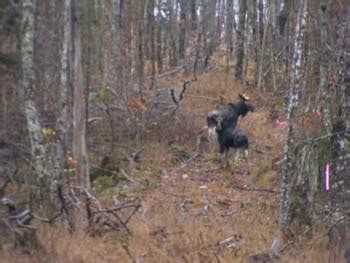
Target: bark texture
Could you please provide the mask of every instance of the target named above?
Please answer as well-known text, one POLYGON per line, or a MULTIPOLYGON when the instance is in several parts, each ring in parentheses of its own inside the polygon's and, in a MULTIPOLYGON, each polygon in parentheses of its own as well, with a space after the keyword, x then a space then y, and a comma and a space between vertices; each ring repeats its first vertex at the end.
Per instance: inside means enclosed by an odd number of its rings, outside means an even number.
POLYGON ((77 162, 76 171, 77 178, 79 185, 83 186, 89 189, 90 188, 89 167, 88 157, 87 153, 86 130, 86 117, 85 104, 87 99, 85 96, 83 71, 81 61, 82 61, 81 52, 82 46, 81 48, 80 29, 79 20, 76 20, 74 24, 74 94, 73 117, 73 152, 74 158, 77 162))
POLYGON ((244 47, 245 41, 246 22, 247 4, 246 0, 240 0, 239 5, 239 19, 237 35, 237 40, 236 61, 235 78, 241 80, 243 77, 243 65, 245 53, 244 47))
POLYGON ((329 45, 327 40, 329 39, 328 32, 329 23, 328 14, 327 3, 321 3, 319 11, 321 26, 321 32, 320 55, 320 89, 322 92, 323 103, 324 125, 326 129, 327 134, 330 135, 333 129, 332 119, 331 98, 330 89, 328 83, 328 71, 329 67, 328 62, 330 58, 328 49, 329 45))
POLYGON ((47 174, 45 159, 44 135, 43 134, 38 111, 35 105, 35 99, 36 89, 34 77, 35 76, 34 71, 33 57, 34 51, 34 16, 36 5, 36 0, 24 0, 22 8, 23 11, 22 16, 22 28, 21 51, 22 75, 21 91, 23 96, 25 114, 31 143, 31 151, 35 172, 38 178, 43 179, 47 174))
POLYGON ((292 64, 291 75, 290 88, 288 112, 288 124, 284 149, 284 160, 282 172, 281 189, 281 199, 280 222, 280 226, 282 233, 288 232, 289 228, 288 220, 289 216, 289 185, 292 168, 292 155, 293 133, 293 127, 295 123, 295 116, 298 100, 298 94, 300 85, 301 75, 302 53, 303 49, 304 37, 307 15, 307 0, 301 0, 298 15, 298 20, 296 26, 296 37, 294 43, 294 52, 292 64))
POLYGON ((233 0, 227 0, 226 5, 226 39, 227 53, 228 59, 232 59, 233 51, 233 22, 234 18, 233 11, 233 0))

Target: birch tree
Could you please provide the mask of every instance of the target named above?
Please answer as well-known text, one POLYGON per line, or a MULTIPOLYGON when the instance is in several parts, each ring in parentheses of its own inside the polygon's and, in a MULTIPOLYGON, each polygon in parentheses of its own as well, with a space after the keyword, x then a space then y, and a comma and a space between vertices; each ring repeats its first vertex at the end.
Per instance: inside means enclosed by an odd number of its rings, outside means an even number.
POLYGON ((34 15, 36 6, 36 0, 25 0, 22 2, 21 43, 21 54, 22 76, 22 81, 20 85, 20 90, 22 94, 23 98, 25 115, 27 123, 27 127, 31 143, 31 153, 36 176, 42 181, 48 175, 46 165, 45 154, 44 137, 39 117, 39 113, 35 105, 35 98, 36 90, 34 76, 34 66, 33 62, 34 46, 34 23, 35 19, 34 15))
POLYGON ((302 71, 301 73, 302 55, 307 14, 307 0, 301 0, 297 18, 296 31, 295 29, 296 35, 294 42, 294 51, 291 69, 290 88, 288 112, 288 124, 284 149, 284 161, 282 170, 281 187, 281 197, 280 220, 280 228, 283 234, 289 231, 288 218, 289 216, 288 212, 289 208, 289 184, 292 166, 292 154, 293 134, 293 130, 295 122, 295 116, 298 100, 298 95, 302 71))

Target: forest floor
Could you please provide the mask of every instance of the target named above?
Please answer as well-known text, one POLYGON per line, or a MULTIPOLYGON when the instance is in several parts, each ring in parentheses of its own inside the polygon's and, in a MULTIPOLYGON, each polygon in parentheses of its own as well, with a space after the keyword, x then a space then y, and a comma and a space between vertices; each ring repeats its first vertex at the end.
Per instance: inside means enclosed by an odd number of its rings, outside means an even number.
MULTIPOLYGON (((184 161, 173 158, 177 154, 165 143, 144 142, 142 155, 140 172, 147 175, 147 186, 137 187, 128 191, 128 197, 136 197, 141 199, 142 207, 138 213, 134 215, 128 226, 132 232, 132 236, 115 232, 108 233, 99 237, 90 237, 83 231, 72 234, 62 230, 59 225, 55 227, 40 227, 38 234, 45 252, 36 253, 31 256, 10 252, 0 258, 0 262, 246 262, 250 255, 270 252, 272 241, 279 236, 279 219, 281 162, 285 128, 271 119, 271 105, 278 105, 282 99, 268 92, 262 95, 249 88, 247 93, 256 107, 256 111, 239 120, 238 126, 249 134, 250 143, 249 156, 250 175, 244 175, 245 162, 242 157, 234 162, 234 152, 230 156, 230 168, 220 169, 220 160, 216 141, 200 155, 195 155, 195 136, 187 144, 183 142, 179 144, 185 152, 190 148, 190 157, 184 161)), ((241 86, 224 73, 202 74, 187 92, 181 106, 183 110, 193 113, 195 126, 199 129, 204 126, 206 113, 217 106, 217 102, 209 98, 218 99, 221 95, 227 103, 237 101, 237 94, 242 91, 241 86)), ((285 250, 279 262, 330 262, 326 248, 327 240, 320 229, 319 238, 299 238, 285 250)), ((282 122, 285 115, 282 110, 278 118, 282 122)))

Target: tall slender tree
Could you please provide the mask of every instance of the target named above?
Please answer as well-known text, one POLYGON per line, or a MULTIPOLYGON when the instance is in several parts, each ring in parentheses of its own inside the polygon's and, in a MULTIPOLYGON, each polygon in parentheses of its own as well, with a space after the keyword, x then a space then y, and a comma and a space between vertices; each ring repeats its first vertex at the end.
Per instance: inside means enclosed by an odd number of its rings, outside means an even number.
POLYGON ((226 3, 226 39, 227 55, 228 59, 231 59, 233 54, 233 22, 234 18, 233 11, 233 0, 227 0, 226 3))
POLYGON ((335 117, 336 121, 333 128, 336 135, 334 140, 336 148, 334 159, 335 159, 333 167, 335 176, 331 186, 330 203, 332 210, 330 224, 333 227, 330 232, 330 237, 332 244, 346 249, 346 257, 348 262, 350 258, 349 252, 350 248, 350 221, 349 217, 350 201, 350 176, 349 172, 350 166, 350 58, 348 54, 350 50, 350 33, 349 26, 350 22, 349 11, 350 11, 346 1, 340 1, 345 9, 340 9, 337 20, 338 24, 337 36, 338 36, 337 42, 339 61, 339 72, 338 103, 339 106, 335 117))
POLYGON ((161 73, 163 69, 163 63, 162 44, 162 40, 163 42, 162 35, 162 21, 163 19, 161 5, 161 0, 157 0, 159 1, 157 4, 157 13, 158 11, 157 18, 157 34, 156 39, 157 37, 156 45, 157 63, 158 73, 161 73))
POLYGON ((55 198, 59 203, 59 197, 57 196, 59 189, 62 185, 65 157, 67 150, 70 145, 69 136, 68 137, 71 127, 71 118, 69 118, 69 98, 71 87, 71 69, 72 63, 70 50, 72 50, 72 0, 65 0, 63 4, 62 14, 63 20, 62 27, 63 25, 63 31, 61 55, 61 65, 58 107, 58 114, 56 124, 56 129, 59 138, 54 145, 52 144, 50 155, 52 166, 54 171, 51 186, 52 190, 55 194, 55 198))
POLYGON ((296 36, 293 47, 294 47, 294 52, 292 64, 290 83, 290 89, 288 111, 288 125, 286 135, 286 139, 284 147, 284 152, 281 185, 281 197, 280 220, 280 226, 282 233, 287 233, 289 229, 289 224, 288 220, 289 216, 289 184, 292 167, 292 154, 293 132, 295 121, 295 117, 301 78, 302 74, 301 70, 302 62, 302 56, 304 40, 305 29, 307 17, 307 0, 301 0, 299 8, 295 33, 296 31, 296 36))
POLYGON ((243 65, 245 53, 244 47, 245 45, 245 34, 246 22, 247 4, 246 0, 240 0, 239 5, 239 20, 237 34, 237 39, 236 60, 236 64, 235 75, 236 79, 242 80, 243 78, 243 65))
POLYGON ((42 182, 47 178, 48 173, 46 163, 46 155, 44 143, 44 137, 38 111, 35 102, 36 89, 34 75, 34 62, 33 64, 35 26, 34 24, 35 18, 36 0, 26 0, 22 2, 21 47, 22 81, 20 85, 20 90, 22 94, 27 125, 31 143, 31 152, 36 175, 42 182))
POLYGON ((186 43, 187 19, 188 1, 184 0, 180 0, 180 21, 179 44, 179 56, 181 59, 185 58, 186 49, 185 45, 186 43))
POLYGON ((198 23, 197 6, 197 0, 191 0, 191 19, 192 31, 196 30, 197 28, 198 23))
POLYGON ((322 105, 324 117, 324 125, 326 129, 327 134, 329 135, 332 133, 333 127, 332 121, 331 96, 329 87, 328 82, 328 73, 329 69, 328 60, 330 59, 328 49, 328 40, 329 36, 328 34, 329 30, 328 29, 329 25, 328 12, 328 6, 327 1, 322 1, 319 6, 320 26, 321 35, 320 48, 320 89, 322 92, 323 101, 322 105))
POLYGON ((155 84, 156 64, 157 59, 156 54, 156 35, 155 14, 155 0, 149 0, 147 3, 147 13, 148 19, 149 31, 150 37, 149 35, 150 47, 150 51, 152 67, 151 74, 151 84, 150 88, 153 89, 155 84))
POLYGON ((77 10, 78 6, 76 0, 73 0, 73 10, 75 19, 73 25, 74 63, 73 61, 74 81, 73 79, 74 87, 74 94, 73 117, 73 152, 74 158, 77 162, 76 172, 78 184, 89 189, 90 187, 90 182, 89 163, 87 149, 86 117, 86 113, 85 106, 87 102, 82 65, 82 54, 81 35, 80 22, 77 10))

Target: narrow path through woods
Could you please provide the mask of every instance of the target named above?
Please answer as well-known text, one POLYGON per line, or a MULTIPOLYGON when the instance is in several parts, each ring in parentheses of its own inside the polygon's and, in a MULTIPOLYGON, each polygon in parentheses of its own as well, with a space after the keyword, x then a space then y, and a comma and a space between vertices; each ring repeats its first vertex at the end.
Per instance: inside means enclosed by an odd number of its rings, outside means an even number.
MULTIPOLYGON (((252 100, 257 106, 257 111, 238 121, 238 126, 249 134, 250 142, 249 158, 250 174, 246 178, 243 174, 244 168, 244 162, 241 158, 238 162, 234 162, 234 151, 230 155, 230 169, 220 169, 218 146, 216 142, 205 152, 187 162, 169 163, 169 160, 164 160, 163 169, 157 177, 156 186, 143 192, 141 197, 143 201, 142 223, 135 219, 133 227, 134 235, 129 242, 130 250, 137 254, 142 255, 151 262, 154 255, 165 253, 167 258, 180 258, 188 262, 195 262, 202 257, 211 262, 217 258, 231 262, 233 255, 239 261, 243 262, 251 253, 269 251, 273 239, 278 236, 279 188, 278 176, 280 167, 275 165, 278 161, 282 147, 284 128, 272 122, 267 104, 260 98, 252 94, 252 100), (146 253, 144 245, 145 241, 148 248, 146 253)), ((208 108, 202 110, 197 103, 195 110, 199 119, 203 117, 202 123, 208 108)), ((190 110, 193 105, 190 101, 184 104, 185 110, 190 110)), ((234 98, 239 88, 230 97, 234 98)), ((196 86, 192 92, 196 94, 196 86)))

